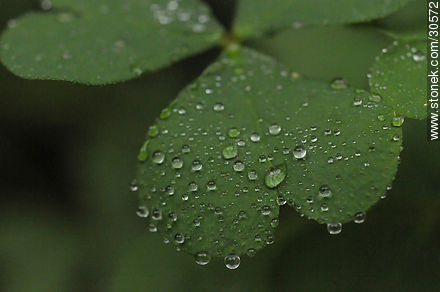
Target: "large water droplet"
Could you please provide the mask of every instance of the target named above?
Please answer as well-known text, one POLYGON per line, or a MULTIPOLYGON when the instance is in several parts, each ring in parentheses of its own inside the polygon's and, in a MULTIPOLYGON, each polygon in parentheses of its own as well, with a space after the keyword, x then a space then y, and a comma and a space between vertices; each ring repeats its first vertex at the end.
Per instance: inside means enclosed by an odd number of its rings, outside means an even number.
POLYGON ((305 157, 307 153, 307 152, 306 148, 302 145, 299 145, 295 147, 293 151, 294 157, 297 159, 301 159, 305 157))
POLYGON ((237 146, 235 145, 229 145, 225 147, 222 152, 224 158, 227 159, 232 159, 236 157, 237 157, 238 153, 237 146))
POLYGON ((176 157, 172 159, 171 164, 174 169, 179 169, 183 167, 183 160, 181 158, 177 157, 176 157))
POLYGON ((225 266, 229 269, 235 269, 239 267, 240 263, 240 258, 238 255, 234 254, 227 255, 224 259, 225 266))
POLYGON ((342 229, 342 224, 340 223, 327 223, 327 229, 329 233, 330 234, 335 235, 341 233, 342 229))
POLYGON ((201 251, 196 253, 195 258, 196 263, 200 265, 207 265, 210 261, 210 257, 208 253, 206 252, 201 251))
POLYGON ((276 167, 271 167, 271 168, 267 174, 266 173, 265 182, 266 186, 270 188, 274 188, 278 186, 281 182, 283 182, 286 176, 286 167, 284 164, 276 167))
POLYGON ((240 131, 239 130, 235 128, 231 128, 228 132, 228 136, 231 138, 235 138, 239 136, 240 135, 240 131))
POLYGON ((163 163, 165 158, 165 154, 164 153, 160 151, 157 151, 153 153, 152 161, 156 164, 161 164, 163 163))

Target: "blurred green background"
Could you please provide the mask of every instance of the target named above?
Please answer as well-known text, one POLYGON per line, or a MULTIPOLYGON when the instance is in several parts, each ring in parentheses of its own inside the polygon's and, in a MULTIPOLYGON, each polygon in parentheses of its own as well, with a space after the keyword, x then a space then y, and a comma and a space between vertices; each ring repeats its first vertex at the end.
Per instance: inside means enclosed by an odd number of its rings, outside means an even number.
MULTIPOLYGON (((324 226, 300 217, 294 210, 283 206, 275 243, 252 258, 243 258, 240 268, 229 272, 221 262, 213 262, 206 266, 197 266, 191 256, 177 252, 163 243, 159 234, 149 233, 145 222, 135 215, 137 198, 128 188, 135 172, 137 151, 149 126, 161 110, 219 54, 218 50, 214 49, 204 54, 193 57, 153 74, 146 74, 134 81, 103 87, 89 87, 62 82, 30 81, 19 79, 0 66, 0 192, 2 199, 0 206, 0 291, 440 291, 440 145, 426 142, 425 121, 407 120, 404 125, 404 148, 399 170, 388 196, 369 211, 365 224, 346 224, 339 236, 330 236, 324 226)), ((375 56, 393 41, 377 31, 377 27, 399 29, 411 29, 424 23, 426 1, 417 1, 392 16, 369 24, 293 29, 247 44, 270 54, 305 76, 328 81, 341 75, 354 86, 368 89, 366 74, 375 56)), ((0 1, 0 26, 4 30, 8 20, 40 6, 36 0, 0 1)), ((230 17, 230 7, 223 7, 223 2, 211 0, 211 4, 226 23, 230 17)))

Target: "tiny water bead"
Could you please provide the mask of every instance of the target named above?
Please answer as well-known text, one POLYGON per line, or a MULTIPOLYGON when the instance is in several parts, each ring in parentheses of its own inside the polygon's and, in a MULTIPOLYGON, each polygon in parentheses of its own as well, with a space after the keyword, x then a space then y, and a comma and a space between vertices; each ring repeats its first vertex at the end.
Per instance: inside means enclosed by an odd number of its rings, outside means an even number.
POLYGON ((278 186, 281 182, 283 182, 286 176, 286 167, 287 166, 283 165, 279 167, 271 167, 271 168, 267 174, 266 173, 265 182, 266 186, 270 188, 274 188, 278 186))
POLYGON ((217 187, 215 182, 213 181, 209 181, 207 184, 207 189, 208 191, 212 191, 216 190, 217 187))
POLYGON ((148 217, 149 213, 149 211, 147 207, 145 206, 140 206, 137 211, 136 213, 139 217, 144 218, 148 217))
POLYGON ((403 125, 404 121, 404 117, 402 116, 400 117, 393 117, 392 124, 395 127, 401 127, 403 125))
POLYGON ((259 142, 260 140, 260 135, 257 133, 252 133, 250 137, 250 140, 253 142, 259 142))
POLYGON ((240 161, 236 161, 233 166, 233 169, 237 172, 241 172, 243 171, 245 167, 244 163, 240 161))
POLYGON ((176 157, 172 159, 171 164, 174 169, 181 169, 183 166, 183 160, 181 158, 177 157, 176 157))
POLYGON ((240 131, 239 130, 235 128, 231 128, 228 132, 228 136, 231 138, 235 138, 239 136, 240 135, 240 131))
POLYGON ((342 90, 347 88, 348 87, 348 83, 345 79, 341 78, 336 78, 332 80, 330 85, 332 89, 338 90, 342 90))
POLYGON ((194 160, 192 164, 192 170, 194 171, 198 171, 202 170, 203 166, 202 162, 199 160, 194 160))
POLYGON ((202 252, 197 252, 195 255, 195 260, 198 265, 207 265, 210 261, 211 258, 210 257, 208 253, 206 252, 200 251, 202 252))
POLYGON ((220 112, 224 110, 224 105, 221 103, 217 103, 213 106, 213 110, 216 112, 220 112))
POLYGON ((293 154, 296 159, 302 159, 306 156, 307 152, 306 148, 302 145, 299 145, 295 147, 293 151, 293 154))
POLYGON ((153 153, 152 159, 153 163, 157 164, 161 164, 163 163, 165 158, 165 154, 164 153, 160 151, 157 151, 153 153))
POLYGON ((254 170, 252 170, 248 172, 248 176, 249 180, 254 181, 258 179, 258 175, 256 171, 254 170))
POLYGON ((175 234, 175 235, 174 239, 176 243, 181 244, 185 241, 185 237, 182 234, 179 233, 175 234))
POLYGON ((278 124, 274 124, 270 126, 269 127, 269 134, 272 135, 277 135, 281 132, 281 128, 278 124))
POLYGON ((132 181, 130 185, 130 190, 133 192, 139 191, 138 190, 137 180, 135 179, 133 180, 132 181))
POLYGON ((425 54, 421 51, 417 50, 413 55, 413 60, 416 62, 423 62, 426 58, 425 54))
POLYGON ((234 254, 227 255, 224 259, 225 266, 229 269, 233 270, 238 268, 240 264, 240 258, 238 255, 234 254))
POLYGON ((329 198, 330 197, 332 193, 330 187, 327 185, 321 185, 319 189, 319 193, 320 197, 327 198, 329 198))
POLYGON ((355 106, 359 106, 362 105, 362 101, 363 103, 362 99, 361 99, 357 97, 357 99, 356 97, 353 101, 353 105, 355 106))
POLYGON ((365 212, 359 212, 355 214, 354 218, 354 222, 358 224, 363 223, 365 222, 366 214, 365 212))
POLYGON ((261 209, 261 213, 266 216, 271 214, 271 210, 270 206, 264 205, 261 209))
POLYGON ((232 159, 238 156, 238 150, 236 145, 229 145, 225 147, 222 152, 223 158, 229 160, 227 159, 232 159))
POLYGON ((327 231, 331 234, 333 235, 340 234, 342 230, 342 224, 340 223, 327 223, 327 231))

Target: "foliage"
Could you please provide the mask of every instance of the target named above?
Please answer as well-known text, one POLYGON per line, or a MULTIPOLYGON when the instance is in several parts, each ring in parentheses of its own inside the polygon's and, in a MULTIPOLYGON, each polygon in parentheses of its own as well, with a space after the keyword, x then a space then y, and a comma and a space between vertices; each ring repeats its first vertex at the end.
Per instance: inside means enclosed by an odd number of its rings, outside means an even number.
POLYGON ((344 79, 336 78, 331 83, 306 79, 267 56, 238 44, 244 39, 253 38, 294 26, 367 21, 386 16, 400 8, 408 0, 380 1, 322 1, 317 5, 302 1, 260 1, 255 6, 253 1, 240 0, 235 21, 232 31, 224 31, 200 1, 140 1, 88 1, 56 0, 49 12, 30 13, 9 23, 9 29, 1 36, 0 57, 7 68, 23 78, 64 80, 88 84, 104 84, 131 79, 147 71, 157 70, 181 59, 217 45, 225 49, 216 61, 192 84, 184 89, 175 101, 161 112, 160 117, 150 129, 138 155, 139 167, 135 189, 139 189, 140 203, 139 216, 148 218, 150 231, 159 231, 167 242, 194 255, 198 264, 207 264, 212 257, 224 257, 227 268, 237 268, 242 254, 254 255, 255 251, 273 242, 273 229, 277 226, 279 206, 288 203, 304 216, 326 224, 330 233, 335 234, 341 232, 341 224, 350 221, 363 222, 366 211, 384 195, 396 173, 402 138, 401 127, 405 117, 423 118, 423 63, 423 42, 397 46, 378 58, 372 68, 371 93, 350 87, 344 79), (397 60, 400 55, 410 53, 407 59, 397 60), (415 102, 411 97, 415 94, 419 97, 415 102))

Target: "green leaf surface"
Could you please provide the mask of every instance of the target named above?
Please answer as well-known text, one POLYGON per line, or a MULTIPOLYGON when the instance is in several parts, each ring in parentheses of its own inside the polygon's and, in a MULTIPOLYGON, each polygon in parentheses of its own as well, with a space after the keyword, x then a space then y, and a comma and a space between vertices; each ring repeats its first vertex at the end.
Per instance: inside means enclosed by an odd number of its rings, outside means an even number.
POLYGON ((30 13, 10 23, 10 27, 2 36, 0 47, 0 57, 5 66, 19 76, 30 79, 45 79, 64 80, 89 84, 106 84, 134 78, 144 72, 157 70, 183 58, 202 51, 216 44, 220 38, 222 30, 219 24, 215 21, 208 8, 198 0, 175 1, 161 0, 106 1, 102 0, 92 1, 54 0, 52 11, 30 13))
POLYGON ((376 58, 371 70, 370 86, 373 93, 381 96, 389 105, 394 111, 397 116, 402 116, 410 118, 422 119, 426 118, 427 112, 426 106, 427 86, 427 62, 426 58, 427 44, 423 41, 406 43, 406 42, 400 43, 396 41, 388 48, 384 49, 380 55, 376 58))
MULTIPOLYGON (((373 102, 370 95, 364 91, 347 88, 344 82, 327 83, 302 79, 273 60, 250 49, 229 48, 197 81, 182 92, 173 104, 162 112, 161 119, 149 129, 150 138, 138 170, 140 206, 148 208, 150 229, 159 232, 179 249, 194 254, 205 252, 212 256, 224 257, 231 254, 251 253, 272 242, 273 228, 277 226, 279 206, 287 202, 303 214, 322 223, 342 223, 353 220, 358 212, 365 211, 380 198, 396 172, 400 147, 401 128, 392 126, 392 113, 380 102, 373 102), (332 193, 319 195, 325 184, 332 193)), ((141 210, 140 215, 145 215, 145 209, 141 210)))
POLYGON ((290 27, 296 27, 307 25, 344 24, 348 23, 370 21, 370 20, 383 17, 396 11, 411 0, 391 0, 387 1, 379 0, 371 0, 367 1, 363 0, 315 0, 311 1, 297 0, 262 0, 258 1, 248 0, 239 0, 235 28, 236 33, 241 37, 256 37, 264 33, 276 31, 290 27))

